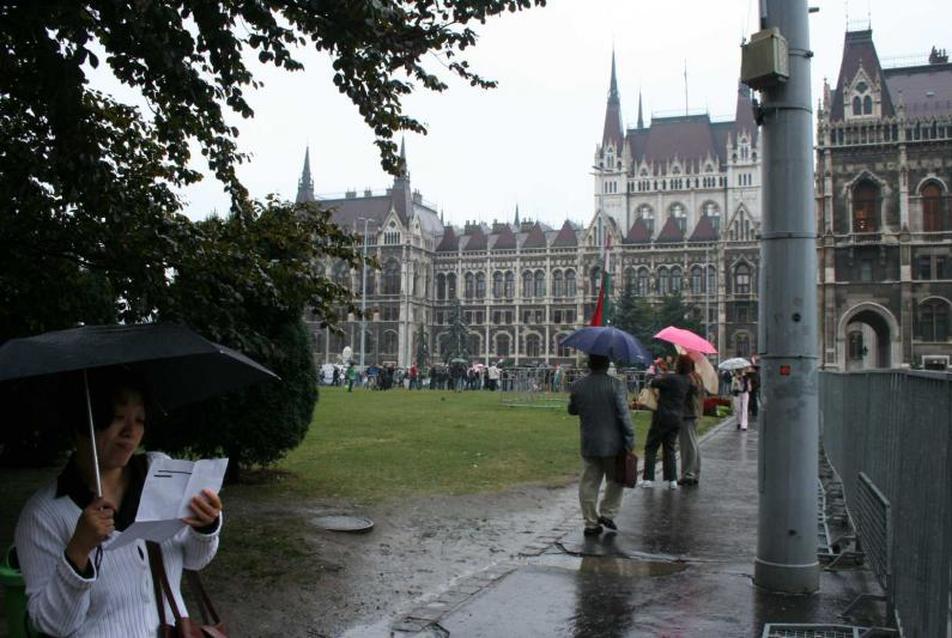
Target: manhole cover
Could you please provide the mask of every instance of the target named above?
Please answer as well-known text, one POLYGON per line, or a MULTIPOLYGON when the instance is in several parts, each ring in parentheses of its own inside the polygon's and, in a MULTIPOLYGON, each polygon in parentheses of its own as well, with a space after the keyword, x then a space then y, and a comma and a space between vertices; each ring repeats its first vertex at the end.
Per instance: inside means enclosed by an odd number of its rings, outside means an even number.
POLYGON ((373 528, 374 524, 370 519, 359 517, 339 515, 332 515, 328 516, 324 516, 314 519, 314 523, 319 527, 326 530, 333 531, 360 533, 368 532, 373 528))

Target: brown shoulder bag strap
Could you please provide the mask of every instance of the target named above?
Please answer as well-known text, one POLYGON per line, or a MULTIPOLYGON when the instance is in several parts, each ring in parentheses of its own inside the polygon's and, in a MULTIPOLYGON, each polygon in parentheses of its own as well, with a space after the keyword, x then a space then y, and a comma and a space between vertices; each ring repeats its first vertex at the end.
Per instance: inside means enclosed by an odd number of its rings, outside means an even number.
POLYGON ((198 572, 194 570, 184 570, 193 593, 197 596, 199 604, 199 610, 205 625, 217 625, 221 623, 221 619, 214 606, 204 587, 198 572))
POLYGON ((164 604, 158 591, 159 583, 172 610, 175 620, 178 625, 182 620, 182 615, 177 605, 177 603, 172 593, 165 569, 160 545, 154 542, 148 540, 147 545, 150 563, 150 567, 152 571, 154 588, 157 590, 157 602, 159 609, 160 621, 164 626, 166 623, 164 608, 164 604))

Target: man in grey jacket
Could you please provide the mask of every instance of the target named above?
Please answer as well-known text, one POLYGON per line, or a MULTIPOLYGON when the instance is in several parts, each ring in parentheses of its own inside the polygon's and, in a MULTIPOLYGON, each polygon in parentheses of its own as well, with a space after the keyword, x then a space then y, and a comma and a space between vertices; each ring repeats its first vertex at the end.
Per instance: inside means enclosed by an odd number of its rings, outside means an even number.
POLYGON ((607 374, 610 359, 599 355, 589 355, 590 374, 574 383, 571 388, 568 409, 569 414, 578 415, 580 421, 581 453, 583 465, 579 488, 579 498, 585 525, 584 532, 585 536, 596 536, 603 531, 603 526, 612 530, 617 529, 614 519, 622 504, 623 487, 614 480, 616 457, 622 453, 630 453, 634 445, 634 435, 628 407, 627 390, 624 382, 607 374), (603 498, 596 510, 596 505, 599 489, 604 478, 606 483, 603 498))

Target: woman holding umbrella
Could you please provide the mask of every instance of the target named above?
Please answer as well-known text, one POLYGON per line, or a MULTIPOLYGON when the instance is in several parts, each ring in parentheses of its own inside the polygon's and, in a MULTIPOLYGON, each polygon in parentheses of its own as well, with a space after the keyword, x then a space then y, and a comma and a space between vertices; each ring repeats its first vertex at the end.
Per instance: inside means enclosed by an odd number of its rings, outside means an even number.
POLYGON ((666 485, 672 489, 678 489, 675 449, 677 439, 681 428, 684 411, 690 395, 695 389, 688 376, 694 372, 694 362, 686 355, 681 355, 677 359, 675 373, 655 377, 649 384, 659 390, 658 407, 654 414, 645 443, 645 460, 642 487, 649 488, 654 485, 655 464, 658 448, 662 447, 663 479, 666 485))
MULTIPOLYGON (((29 616, 35 628, 54 636, 155 636, 161 625, 148 557, 142 540, 105 552, 99 547, 116 530, 122 531, 134 521, 150 461, 158 455, 136 454, 145 431, 149 402, 145 384, 122 368, 108 368, 89 374, 90 403, 81 398, 71 403, 60 400, 69 410, 64 417, 74 422, 76 450, 57 480, 35 493, 23 509, 16 530, 16 547, 25 581, 29 616), (87 413, 91 416, 95 432, 94 440, 86 428, 87 413), (96 496, 98 474, 102 495, 96 496)), ((183 519, 184 529, 161 544, 161 557, 178 609, 186 609, 179 588, 183 568, 199 569, 209 563, 217 552, 222 506, 219 496, 208 489, 191 499, 192 516, 183 519)), ((166 618, 172 618, 171 609, 163 604, 166 618)))

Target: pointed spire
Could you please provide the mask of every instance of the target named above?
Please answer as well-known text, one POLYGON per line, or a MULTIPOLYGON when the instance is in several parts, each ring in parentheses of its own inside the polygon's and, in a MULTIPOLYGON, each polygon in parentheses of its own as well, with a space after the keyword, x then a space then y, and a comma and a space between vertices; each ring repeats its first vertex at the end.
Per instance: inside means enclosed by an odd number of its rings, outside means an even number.
POLYGON ((298 183, 298 190, 296 198, 296 203, 315 202, 314 191, 314 186, 311 173, 309 158, 309 147, 306 147, 306 152, 301 176, 298 183))
POLYGON ((603 134, 602 146, 606 146, 610 143, 614 145, 616 151, 620 151, 623 144, 624 136, 621 121, 621 114, 620 99, 617 86, 617 78, 614 49, 612 55, 610 86, 606 109, 603 134))
POLYGON ((617 84, 615 53, 613 47, 612 53, 610 86, 608 99, 610 104, 614 103, 616 104, 620 103, 620 99, 617 84))
POLYGON ((517 228, 520 224, 519 206, 517 202, 515 209, 514 223, 517 228))
POLYGON ((409 180, 409 176, 405 143, 405 139, 402 135, 401 139, 400 150, 401 169, 400 167, 400 178, 405 180, 409 180))
POLYGON ((639 91, 638 111, 637 122, 637 129, 644 129, 643 111, 642 100, 642 94, 640 89, 639 91))

